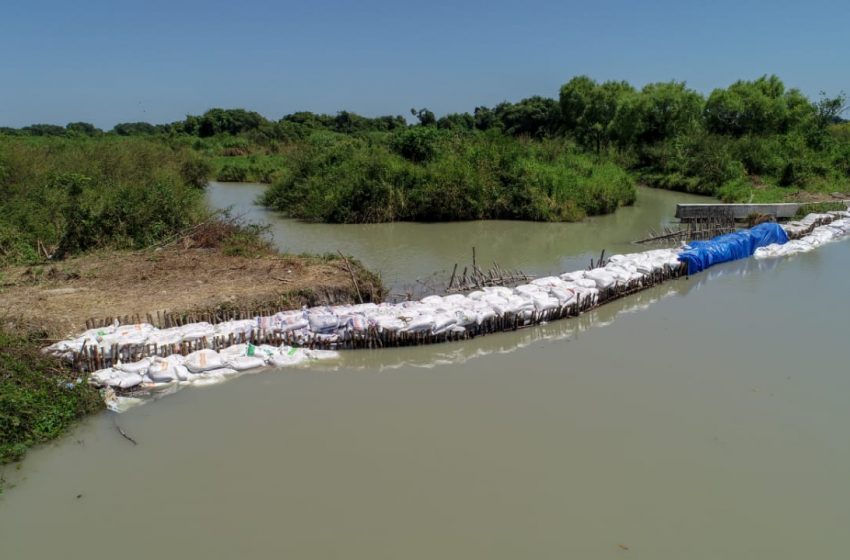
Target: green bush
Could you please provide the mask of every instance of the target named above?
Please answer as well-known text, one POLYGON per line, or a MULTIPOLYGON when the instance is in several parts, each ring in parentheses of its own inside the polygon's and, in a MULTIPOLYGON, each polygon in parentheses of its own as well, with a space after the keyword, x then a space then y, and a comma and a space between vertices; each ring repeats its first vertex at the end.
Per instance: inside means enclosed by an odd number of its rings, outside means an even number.
POLYGON ((396 135, 386 143, 326 133, 314 135, 289 157, 290 169, 263 195, 262 202, 291 216, 309 220, 344 223, 381 222, 400 220, 435 221, 483 219, 577 220, 586 215, 612 212, 621 205, 634 203, 635 194, 634 183, 624 170, 612 162, 598 162, 589 156, 576 153, 571 144, 561 141, 518 141, 497 133, 443 133, 427 127, 431 132, 396 135), (402 157, 402 139, 419 151, 415 157, 402 157), (425 159, 423 145, 434 151, 425 159))
POLYGON ((4 171, 0 177, 0 212, 5 217, 0 232, 0 264, 29 263, 39 259, 42 247, 57 257, 101 247, 141 248, 167 237, 196 222, 206 214, 202 192, 197 188, 205 173, 205 166, 186 148, 173 148, 155 140, 103 136, 95 138, 0 138, 0 164, 4 171))
POLYGON ((0 465, 20 459, 28 447, 54 439, 80 418, 102 409, 103 403, 98 391, 59 360, 43 355, 39 350, 42 343, 38 336, 17 334, 0 329, 0 465))

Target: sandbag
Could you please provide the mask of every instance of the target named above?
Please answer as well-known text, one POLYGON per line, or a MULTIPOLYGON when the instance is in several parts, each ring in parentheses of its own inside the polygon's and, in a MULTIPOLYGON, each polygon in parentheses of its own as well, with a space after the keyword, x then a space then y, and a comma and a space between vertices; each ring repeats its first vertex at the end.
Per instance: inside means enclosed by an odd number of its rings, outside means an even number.
POLYGON ((311 331, 318 333, 328 333, 337 330, 339 326, 339 317, 332 313, 325 313, 319 312, 317 313, 308 313, 307 318, 311 331))
POLYGON ((217 369, 223 366, 222 359, 218 353, 209 349, 203 349, 191 353, 185 357, 184 365, 190 372, 195 373, 217 369))
POLYGON ((269 359, 270 364, 276 367, 285 367, 294 365, 306 361, 308 357, 305 349, 282 346, 278 353, 272 355, 269 359))
POLYGON ((148 371, 151 362, 151 358, 145 358, 136 362, 120 363, 115 364, 114 368, 120 371, 128 373, 137 373, 143 377, 148 371))
POLYGON ((230 356, 225 361, 225 366, 233 369, 237 371, 241 371, 263 367, 266 363, 264 359, 258 356, 230 356))
POLYGON ((157 357, 153 358, 147 372, 147 376, 155 383, 168 383, 179 379, 177 367, 182 367, 176 360, 172 360, 170 356, 167 358, 157 357))

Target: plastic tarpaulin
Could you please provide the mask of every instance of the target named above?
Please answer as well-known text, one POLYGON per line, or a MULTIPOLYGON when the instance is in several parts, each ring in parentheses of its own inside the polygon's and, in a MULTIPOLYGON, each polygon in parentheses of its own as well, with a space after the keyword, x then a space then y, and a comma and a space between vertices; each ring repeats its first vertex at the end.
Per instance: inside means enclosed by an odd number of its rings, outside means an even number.
POLYGON ((699 272, 716 264, 749 257, 753 255, 756 249, 772 244, 785 244, 788 240, 787 234, 777 223, 763 223, 753 228, 719 236, 707 241, 694 241, 689 244, 689 249, 679 254, 679 260, 688 264, 688 275, 699 272))

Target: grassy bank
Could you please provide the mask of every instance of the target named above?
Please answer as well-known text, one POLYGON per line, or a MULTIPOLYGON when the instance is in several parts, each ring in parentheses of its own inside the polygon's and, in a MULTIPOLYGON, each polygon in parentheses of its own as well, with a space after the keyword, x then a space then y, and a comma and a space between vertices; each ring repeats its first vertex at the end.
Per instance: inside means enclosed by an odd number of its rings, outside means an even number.
POLYGON ((3 328, 0 332, 0 464, 19 460, 29 447, 51 440, 60 435, 81 418, 103 409, 104 405, 98 391, 89 385, 75 372, 57 359, 40 354, 40 335, 32 333, 11 332, 3 328))
POLYGON ((0 213, 4 218, 0 224, 0 264, 33 263, 48 257, 55 259, 95 249, 144 247, 163 239, 205 218, 203 190, 210 172, 209 163, 190 149, 155 139, 114 137, 82 138, 0 137, 0 213))
POLYGON ((0 336, 0 464, 20 459, 27 448, 59 436, 79 419, 104 408, 99 394, 66 365, 39 353, 47 337, 55 339, 83 331, 86 319, 153 313, 166 310, 178 314, 202 313, 222 309, 291 308, 311 304, 380 300, 384 292, 379 278, 352 260, 347 261, 338 256, 278 255, 260 227, 240 225, 224 216, 212 216, 205 206, 202 189, 215 171, 215 160, 188 144, 185 138, 100 136, 53 137, 0 135, 0 336))

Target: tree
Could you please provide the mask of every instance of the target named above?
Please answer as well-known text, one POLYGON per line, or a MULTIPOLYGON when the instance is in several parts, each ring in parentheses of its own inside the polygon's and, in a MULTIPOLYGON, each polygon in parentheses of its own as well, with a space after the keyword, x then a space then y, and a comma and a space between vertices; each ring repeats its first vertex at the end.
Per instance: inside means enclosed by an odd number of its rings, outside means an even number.
POLYGON ((66 125, 65 129, 68 132, 75 135, 88 136, 95 136, 104 133, 101 129, 95 127, 93 124, 85 122, 73 122, 66 125))
POLYGON ((503 124, 494 110, 484 106, 480 106, 475 108, 473 116, 475 129, 484 131, 492 129, 503 129, 503 124))
POLYGON ((65 128, 57 125, 47 124, 34 124, 22 128, 22 131, 26 134, 34 136, 65 136, 66 132, 65 128))
POLYGON ((436 118, 434 113, 428 109, 424 108, 417 110, 415 108, 411 108, 410 113, 417 118, 421 126, 431 126, 436 125, 436 118))
POLYGON ((747 134, 768 134, 781 132, 787 124, 788 118, 787 107, 784 85, 777 76, 763 76, 755 81, 737 81, 726 89, 715 89, 710 95, 706 103, 704 114, 705 123, 708 130, 713 133, 740 136, 747 134))
POLYGON ((200 117, 197 131, 199 136, 204 137, 213 136, 217 134, 226 133, 235 135, 245 132, 256 130, 262 126, 268 124, 267 120, 259 113, 242 109, 226 109, 214 108, 207 111, 200 117))
POLYGON ((437 120, 437 127, 441 129, 454 130, 472 130, 475 126, 475 119, 470 113, 450 113, 437 120))
POLYGON ((625 81, 610 81, 598 84, 587 76, 577 76, 562 87, 560 93, 560 105, 562 122, 565 129, 573 132, 577 139, 584 144, 593 146, 598 155, 611 138, 610 126, 613 121, 619 105, 626 97, 634 94, 634 88, 625 81))
POLYGON ((525 135, 537 138, 541 138, 557 129, 560 119, 560 108, 556 100, 539 96, 535 96, 521 100, 517 103, 501 103, 494 109, 497 119, 502 122, 505 133, 515 136, 525 135))
POLYGON ((146 122, 135 122, 133 123, 118 123, 113 127, 112 132, 118 135, 123 136, 150 135, 157 133, 157 128, 153 125, 146 122))
POLYGON ((639 144, 651 144, 676 137, 699 128, 704 101, 700 94, 687 88, 684 83, 672 81, 646 85, 638 94, 624 95, 621 99, 610 127, 611 136, 622 146, 631 146, 639 144))
POLYGON ((412 127, 395 133, 390 142, 390 148, 395 152, 406 159, 414 163, 423 163, 429 161, 435 157, 437 153, 437 145, 442 133, 434 127, 430 126, 422 126, 418 127, 412 127))

